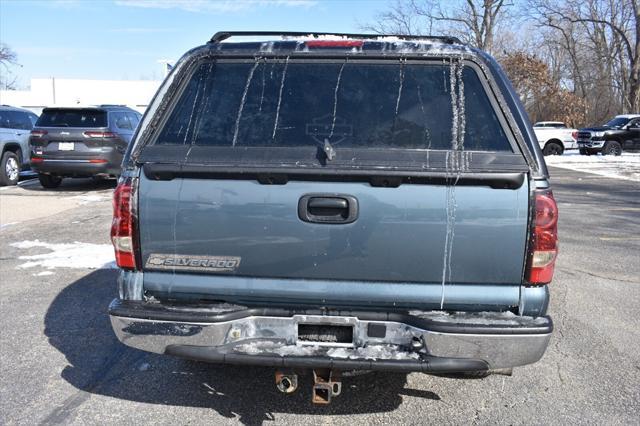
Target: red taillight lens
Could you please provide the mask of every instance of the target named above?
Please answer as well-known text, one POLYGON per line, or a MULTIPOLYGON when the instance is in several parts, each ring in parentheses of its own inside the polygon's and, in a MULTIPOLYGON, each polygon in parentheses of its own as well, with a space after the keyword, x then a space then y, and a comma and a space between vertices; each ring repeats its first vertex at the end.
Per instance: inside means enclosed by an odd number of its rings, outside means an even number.
POLYGON ((45 160, 43 158, 39 157, 32 157, 30 161, 32 163, 41 163, 45 160))
POLYGON ((553 277, 554 270, 558 249, 557 225, 558 221, 558 208, 552 193, 549 189, 535 192, 535 208, 534 227, 532 237, 528 269, 528 279, 529 283, 534 285, 550 283, 553 277))
POLYGON ((85 137, 94 138, 115 138, 116 134, 112 132, 92 131, 86 131, 82 133, 85 137))
POLYGON ((30 136, 36 138, 40 138, 48 134, 49 133, 45 130, 33 130, 30 132, 30 136))
POLYGON ((100 164, 107 163, 107 160, 105 159, 91 159, 90 158, 89 163, 100 164))
POLYGON ((363 47, 363 41, 359 40, 312 40, 304 43, 309 48, 324 48, 347 47, 363 47))
POLYGON ((575 130, 573 133, 572 131, 572 135, 571 133, 573 139, 576 140, 577 140, 578 134, 577 130, 576 132, 575 130))
POLYGON ((123 269, 136 269, 134 229, 135 225, 135 213, 134 208, 135 187, 132 183, 132 179, 128 178, 118 184, 115 190, 113 200, 113 218, 111 230, 111 238, 115 251, 116 264, 123 269))

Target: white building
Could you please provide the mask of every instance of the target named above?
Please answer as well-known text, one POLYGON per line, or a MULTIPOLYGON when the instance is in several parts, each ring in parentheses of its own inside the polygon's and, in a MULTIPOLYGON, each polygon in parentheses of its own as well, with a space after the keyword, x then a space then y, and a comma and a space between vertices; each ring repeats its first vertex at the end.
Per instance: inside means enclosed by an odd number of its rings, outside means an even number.
POLYGON ((93 105, 106 104, 126 105, 143 113, 162 81, 134 80, 91 80, 48 78, 31 79, 31 90, 0 90, 0 104, 26 108, 40 115, 43 108, 49 106, 93 105))

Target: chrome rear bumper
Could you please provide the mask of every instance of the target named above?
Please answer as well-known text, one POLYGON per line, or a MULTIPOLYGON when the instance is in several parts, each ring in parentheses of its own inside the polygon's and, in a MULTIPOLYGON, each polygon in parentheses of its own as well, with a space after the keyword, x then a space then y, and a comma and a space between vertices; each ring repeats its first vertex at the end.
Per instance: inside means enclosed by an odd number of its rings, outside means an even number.
POLYGON ((509 314, 461 313, 450 315, 434 312, 413 312, 405 314, 371 312, 317 311, 292 311, 269 308, 260 309, 226 305, 211 305, 194 307, 161 305, 142 302, 122 301, 118 299, 111 304, 109 311, 113 328, 119 340, 129 346, 151 352, 175 355, 207 361, 224 363, 270 365, 281 367, 298 367, 440 372, 489 370, 509 368, 534 363, 543 356, 552 332, 552 323, 549 317, 520 317, 509 314), (299 324, 328 325, 352 328, 352 337, 349 342, 338 343, 300 340, 298 334, 299 324))

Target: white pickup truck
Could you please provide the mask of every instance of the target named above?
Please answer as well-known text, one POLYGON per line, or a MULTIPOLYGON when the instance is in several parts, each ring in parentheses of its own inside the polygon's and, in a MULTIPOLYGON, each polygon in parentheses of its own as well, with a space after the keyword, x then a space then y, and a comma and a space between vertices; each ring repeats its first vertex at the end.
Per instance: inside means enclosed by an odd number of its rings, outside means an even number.
POLYGON ((533 127, 536 137, 544 155, 562 155, 566 149, 577 149, 577 129, 568 128, 565 123, 552 121, 536 122, 533 127))

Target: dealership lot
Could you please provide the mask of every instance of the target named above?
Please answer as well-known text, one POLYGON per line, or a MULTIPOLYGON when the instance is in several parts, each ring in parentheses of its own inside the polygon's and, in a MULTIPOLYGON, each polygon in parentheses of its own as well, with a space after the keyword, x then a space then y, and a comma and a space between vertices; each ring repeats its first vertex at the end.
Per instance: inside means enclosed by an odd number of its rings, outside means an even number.
POLYGON ((2 278, 0 352, 0 417, 5 424, 50 423, 100 424, 110 422, 176 424, 233 423, 258 424, 264 421, 320 423, 382 423, 405 424, 434 423, 595 423, 602 424, 637 423, 640 406, 640 354, 636 348, 640 338, 640 319, 636 311, 640 301, 640 233, 640 183, 632 180, 614 179, 572 170, 551 168, 552 183, 560 208, 561 251, 552 288, 551 314, 556 326, 552 342, 541 362, 515 370, 512 377, 496 375, 480 380, 461 380, 416 374, 371 374, 343 379, 344 392, 327 407, 313 406, 310 401, 311 378, 306 376, 297 394, 287 397, 277 392, 273 382, 273 369, 208 365, 138 351, 121 345, 114 336, 105 310, 116 294, 115 275, 108 238, 114 182, 95 182, 88 179, 66 180, 58 190, 44 191, 36 181, 24 181, 20 186, 0 189, 1 228, 0 233, 0 274, 2 278))

